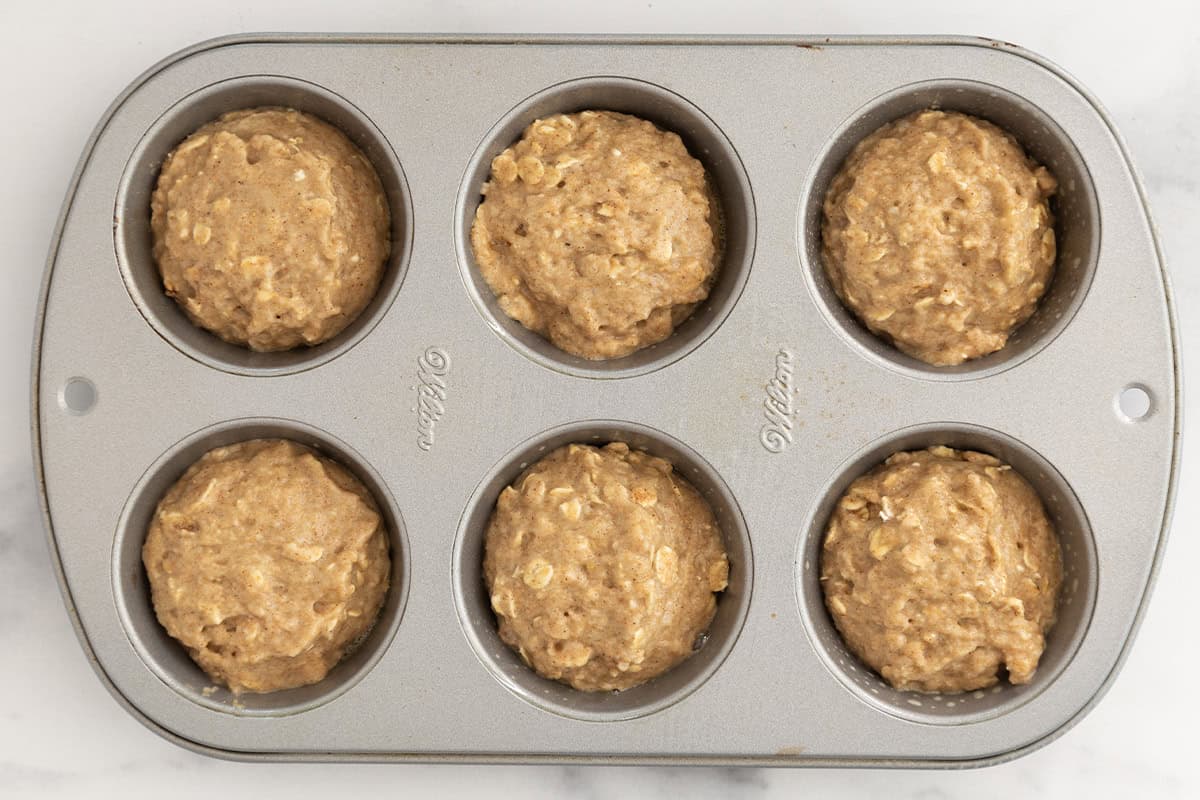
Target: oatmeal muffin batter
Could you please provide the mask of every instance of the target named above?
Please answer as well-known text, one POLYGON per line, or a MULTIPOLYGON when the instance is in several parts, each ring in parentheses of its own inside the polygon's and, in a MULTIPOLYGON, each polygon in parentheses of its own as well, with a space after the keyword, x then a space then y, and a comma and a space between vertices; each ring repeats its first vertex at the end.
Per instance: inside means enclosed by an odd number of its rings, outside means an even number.
POLYGON ((926 450, 893 454, 884 464, 854 482, 840 500, 829 523, 821 558, 821 581, 828 610, 849 649, 897 689, 941 693, 964 692, 991 686, 1005 673, 1013 685, 1030 682, 1044 648, 1044 636, 1054 624, 1062 573, 1060 543, 1037 494, 1020 475, 990 455, 935 446, 926 450))
POLYGON ((165 289, 197 325, 230 342, 260 351, 275 351, 322 343, 339 333, 361 313, 377 292, 390 250, 390 213, 379 177, 360 150, 339 130, 308 114, 289 109, 268 107, 231 112, 200 128, 175 149, 164 162, 150 206, 155 256, 165 289))
POLYGON ((716 595, 728 585, 728 562, 713 512, 695 489, 674 473, 670 463, 617 442, 600 448, 572 444, 554 451, 530 468, 501 493, 486 533, 484 572, 502 638, 539 674, 585 691, 625 690, 658 676, 687 658, 715 615, 716 595))
POLYGON ((390 565, 385 525, 368 490, 342 467, 293 441, 252 440, 212 450, 196 461, 159 502, 144 545, 143 558, 158 620, 213 680, 235 691, 268 692, 317 683, 371 629, 388 590, 390 565))
POLYGON ((866 326, 912 356, 933 365, 955 365, 1003 348, 1013 330, 1030 317, 1051 280, 1057 250, 1048 199, 1056 190, 1056 181, 1045 168, 1034 163, 1010 135, 988 122, 959 112, 921 111, 882 127, 857 145, 833 181, 824 202, 823 257, 826 272, 839 298, 866 326))
POLYGON ((587 111, 535 120, 519 141, 496 157, 470 234, 478 267, 506 314, 569 353, 593 360, 621 357, 666 339, 709 293, 719 261, 719 210, 702 165, 689 155, 680 137, 639 118, 608 111, 587 111))

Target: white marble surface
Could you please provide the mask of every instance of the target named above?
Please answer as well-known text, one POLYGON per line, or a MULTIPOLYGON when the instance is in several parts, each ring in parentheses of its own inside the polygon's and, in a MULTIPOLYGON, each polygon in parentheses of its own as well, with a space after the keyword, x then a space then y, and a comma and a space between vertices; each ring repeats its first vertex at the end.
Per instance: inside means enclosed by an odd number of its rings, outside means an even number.
POLYGON ((1041 0, 1005 0, 986 12, 958 1, 940 9, 927 2, 694 2, 677 4, 607 0, 574 9, 568 2, 431 0, 415 3, 288 0, 286 14, 267 9, 275 4, 220 0, 183 4, 123 0, 77 3, 26 0, 0 3, 0 77, 4 112, 0 126, 0 249, 4 264, 0 308, 0 684, 8 688, 0 704, 0 797, 144 796, 167 789, 174 798, 290 791, 302 799, 352 787, 355 792, 401 791, 404 796, 474 797, 481 790, 497 796, 629 797, 971 797, 1200 796, 1193 722, 1200 710, 1189 674, 1197 660, 1195 571, 1200 550, 1193 528, 1200 520, 1195 461, 1185 463, 1173 536, 1149 613, 1124 672, 1098 708, 1064 738, 1015 763, 980 771, 938 772, 401 766, 391 765, 245 765, 206 759, 171 745, 141 727, 109 697, 81 654, 53 579, 35 497, 28 440, 28 357, 35 306, 46 248, 71 171, 90 130, 112 98, 147 65, 181 47, 218 34, 249 30, 735 32, 859 33, 900 32, 978 33, 1015 41, 1051 57, 1083 80, 1112 111, 1140 166, 1173 273, 1185 341, 1200 342, 1197 220, 1200 214, 1200 76, 1195 60, 1200 43, 1192 2, 1052 3, 1041 0))

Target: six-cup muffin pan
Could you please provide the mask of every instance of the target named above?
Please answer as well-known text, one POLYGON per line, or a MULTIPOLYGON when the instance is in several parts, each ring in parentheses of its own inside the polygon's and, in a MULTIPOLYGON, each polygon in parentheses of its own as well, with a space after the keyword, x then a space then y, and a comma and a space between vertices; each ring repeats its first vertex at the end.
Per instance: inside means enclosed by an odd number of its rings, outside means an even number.
POLYGON ((1008 44, 976 39, 291 36, 241 36, 198 45, 153 67, 115 102, 88 143, 64 205, 46 270, 33 367, 34 443, 49 535, 66 603, 97 674, 128 711, 162 736, 202 752, 242 759, 780 764, 969 765, 1010 758, 1048 741, 1083 716, 1115 677, 1142 614, 1165 541, 1179 454, 1179 353, 1166 276, 1137 178, 1113 125, 1086 91, 1052 64, 1008 44), (273 694, 234 696, 212 685, 155 620, 139 555, 148 521, 161 494, 205 450, 258 436, 286 436, 312 445, 351 468, 374 493, 391 529, 395 584, 372 634, 320 684, 273 694), (1038 490, 1061 533, 1066 575, 1058 620, 1032 684, 943 696, 895 692, 846 652, 823 607, 817 572, 819 544, 831 506, 850 481, 894 451, 938 443, 987 451, 1014 465, 1038 490), (568 356, 503 316, 474 266, 467 235, 491 159, 539 115, 589 108, 630 112, 677 132, 713 178, 727 226, 724 262, 709 300, 665 342, 622 359, 593 363, 568 356), (657 680, 619 694, 584 694, 535 676, 498 638, 481 575, 483 529, 498 492, 531 462, 562 443, 622 440, 669 459, 711 502, 726 536, 731 578, 707 637, 692 658, 657 680), (884 122, 930 105, 976 114, 1004 127, 1057 176, 1058 272, 1038 311, 1001 352, 952 368, 933 368, 903 356, 862 328, 836 301, 819 264, 820 202, 834 171, 855 143, 884 122), (362 316, 339 336, 315 348, 263 355, 229 345, 194 327, 162 291, 150 251, 148 199, 164 156, 192 130, 225 111, 270 103, 315 113, 344 130, 374 162, 392 204, 394 249, 381 290, 362 316))

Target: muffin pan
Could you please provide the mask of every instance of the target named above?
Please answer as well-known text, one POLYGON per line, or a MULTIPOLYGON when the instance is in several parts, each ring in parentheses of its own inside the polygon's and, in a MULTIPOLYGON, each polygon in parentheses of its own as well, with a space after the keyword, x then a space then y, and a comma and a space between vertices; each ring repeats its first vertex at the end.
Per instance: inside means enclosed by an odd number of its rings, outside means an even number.
POLYGON ((1048 62, 1007 44, 977 39, 254 36, 204 43, 155 65, 115 102, 87 145, 64 206, 46 270, 33 363, 34 447, 49 537, 65 600, 89 659, 114 696, 150 729, 200 752, 240 759, 925 766, 977 765, 1014 757, 1050 740, 1082 717, 1114 679, 1142 615, 1165 541, 1179 459, 1179 353, 1169 287, 1137 177, 1111 123, 1084 89, 1048 62), (314 446, 347 466, 370 487, 391 527, 395 582, 376 628, 322 683, 282 693, 234 696, 211 684, 154 619, 139 552, 159 496, 206 449, 258 436, 285 436, 314 446), (847 653, 824 610, 817 574, 819 544, 831 506, 850 481, 894 451, 939 443, 988 451, 1013 464, 1037 488, 1062 534, 1066 575, 1060 615, 1033 683, 956 696, 896 693, 847 653), (710 172, 721 198, 727 244, 721 275, 708 301, 664 343, 611 362, 589 362, 564 354, 503 316, 474 267, 467 233, 491 159, 538 115, 594 107, 636 113, 678 133, 710 172), (699 652, 667 675, 622 694, 584 694, 537 677, 499 641, 480 574, 483 528, 499 490, 533 460, 562 443, 621 440, 671 459, 715 507, 730 556, 730 586, 699 652), (996 121, 1057 175, 1058 272, 1039 310, 1001 352, 954 368, 933 368, 902 355, 861 328, 832 295, 819 262, 819 206, 831 176, 855 142, 886 121, 932 104, 996 121), (228 109, 281 103, 315 113, 343 129, 375 163, 392 204, 394 249, 382 289, 363 315, 338 337, 316 348, 264 355, 230 346, 192 326, 160 289, 149 246, 148 199, 164 155, 191 130, 228 109))

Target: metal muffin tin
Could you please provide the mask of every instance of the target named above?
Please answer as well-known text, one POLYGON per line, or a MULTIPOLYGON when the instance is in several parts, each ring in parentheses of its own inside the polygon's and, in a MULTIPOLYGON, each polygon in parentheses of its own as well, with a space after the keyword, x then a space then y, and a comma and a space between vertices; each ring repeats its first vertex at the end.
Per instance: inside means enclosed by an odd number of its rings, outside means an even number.
POLYGON ((1110 120, 1084 90, 1052 64, 1008 44, 978 39, 256 36, 204 42, 153 67, 114 103, 88 144, 68 195, 47 265, 33 366, 34 443, 49 537, 66 603, 96 671, 120 703, 151 729, 193 750, 239 759, 951 766, 1011 759, 1059 735, 1095 703, 1118 671, 1143 612, 1165 541, 1179 459, 1180 357, 1167 280, 1137 177, 1110 120), (213 686, 155 622, 139 557, 147 522, 161 493, 204 450, 264 434, 311 443, 348 466, 374 491, 391 529, 396 581, 379 622, 363 645, 318 685, 276 694, 235 697, 213 686), (850 481, 893 451, 935 443, 987 450, 1014 464, 1038 489, 1063 534, 1067 575, 1062 608, 1034 682, 955 697, 895 693, 845 651, 823 608, 816 570, 820 539, 832 503, 850 481), (727 251, 710 300, 664 344, 602 364, 570 358, 503 317, 473 266, 467 232, 491 158, 539 114, 594 107, 632 112, 678 132, 714 178, 724 209, 727 251), (498 491, 532 460, 560 443, 619 439, 667 457, 709 498, 723 526, 732 574, 705 645, 677 670, 627 693, 586 695, 536 677, 498 640, 480 573, 482 530, 498 491), (824 279, 819 257, 819 204, 833 172, 856 141, 885 121, 930 104, 977 114, 1003 125, 1058 176, 1059 271, 1040 310, 1003 351, 957 368, 931 369, 883 344, 847 316, 824 279), (195 329, 163 294, 149 253, 148 198, 164 155, 193 128, 227 110, 267 103, 311 110, 345 130, 373 160, 391 199, 395 248, 383 289, 361 318, 331 342, 310 350, 254 355, 195 329), (1146 414, 1130 418, 1117 400, 1130 387, 1149 398, 1146 414))

